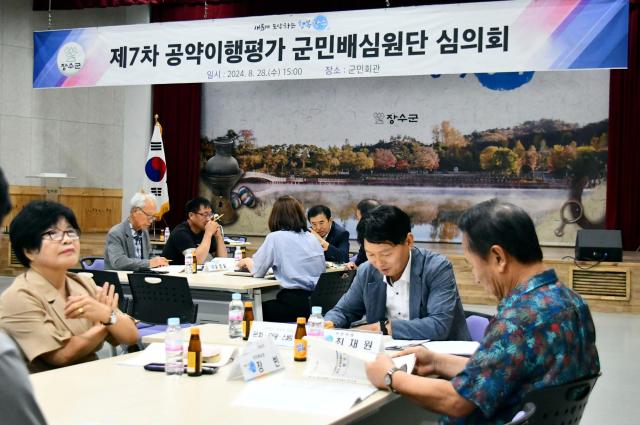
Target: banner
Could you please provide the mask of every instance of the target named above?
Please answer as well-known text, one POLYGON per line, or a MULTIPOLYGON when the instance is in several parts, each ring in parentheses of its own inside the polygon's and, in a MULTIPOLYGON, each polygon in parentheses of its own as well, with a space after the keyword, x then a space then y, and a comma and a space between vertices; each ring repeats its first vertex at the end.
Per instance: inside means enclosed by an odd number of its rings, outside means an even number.
POLYGON ((145 176, 143 186, 144 193, 149 193, 155 196, 158 209, 155 217, 159 220, 170 209, 167 182, 167 170, 162 137, 161 133, 162 129, 159 123, 156 114, 156 124, 155 124, 147 158, 145 165, 145 176))
POLYGON ((410 7, 315 14, 283 15, 38 32, 34 32, 34 68, 33 87, 38 88, 204 82, 339 78, 387 76, 608 68, 625 68, 627 63, 628 0, 517 0, 490 2, 410 7))

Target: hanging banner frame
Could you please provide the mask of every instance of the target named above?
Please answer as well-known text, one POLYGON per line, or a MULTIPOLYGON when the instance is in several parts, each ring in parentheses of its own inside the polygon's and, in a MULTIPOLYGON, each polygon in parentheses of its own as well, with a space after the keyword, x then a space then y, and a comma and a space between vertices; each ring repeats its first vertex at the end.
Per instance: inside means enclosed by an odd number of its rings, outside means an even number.
POLYGON ((509 72, 611 68, 627 67, 628 0, 515 0, 307 14, 282 15, 34 32, 34 88, 55 88, 174 83, 339 78, 440 74, 509 72))

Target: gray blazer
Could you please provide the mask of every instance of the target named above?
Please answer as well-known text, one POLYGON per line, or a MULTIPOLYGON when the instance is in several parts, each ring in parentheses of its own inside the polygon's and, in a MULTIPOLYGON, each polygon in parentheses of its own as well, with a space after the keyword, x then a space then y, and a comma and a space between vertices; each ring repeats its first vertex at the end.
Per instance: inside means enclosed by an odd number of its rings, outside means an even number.
MULTIPOLYGON (((444 256, 421 248, 413 247, 411 253, 410 292, 409 307, 410 320, 391 320, 393 339, 466 340, 470 340, 462 304, 459 296, 451 263, 444 256)), ((358 268, 356 276, 349 290, 339 301, 336 306, 325 315, 325 320, 331 320, 337 328, 346 328, 365 315, 367 323, 376 323, 386 318, 386 283, 382 274, 370 262, 365 262, 358 268)))
POLYGON ((112 270, 124 270, 137 271, 145 268, 149 268, 149 258, 151 247, 149 235, 147 230, 142 230, 142 260, 136 259, 135 252, 134 239, 131 233, 128 218, 122 222, 112 227, 108 233, 106 238, 104 258, 105 262, 105 269, 112 270))

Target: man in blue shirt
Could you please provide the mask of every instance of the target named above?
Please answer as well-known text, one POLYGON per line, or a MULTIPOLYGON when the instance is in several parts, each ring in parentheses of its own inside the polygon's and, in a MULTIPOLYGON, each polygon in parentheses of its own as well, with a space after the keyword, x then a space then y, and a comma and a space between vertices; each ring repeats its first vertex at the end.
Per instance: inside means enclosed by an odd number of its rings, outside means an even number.
POLYGON ((451 264, 444 256, 413 246, 410 218, 405 212, 394 206, 382 205, 372 210, 363 220, 364 247, 369 261, 360 266, 349 290, 325 316, 325 320, 331 321, 335 327, 345 328, 366 315, 367 324, 359 328, 363 330, 380 331, 397 339, 470 340, 469 335, 451 264))
POLYGON ((533 222, 524 210, 512 204, 500 203, 496 199, 478 204, 465 212, 458 223, 463 235, 463 247, 466 258, 472 266, 475 278, 486 290, 500 300, 495 318, 489 324, 479 348, 469 359, 451 355, 435 353, 423 348, 407 350, 401 354, 416 353, 417 359, 414 375, 397 370, 388 357, 382 356, 367 365, 367 374, 372 383, 380 388, 387 388, 412 398, 428 409, 447 415, 441 420, 445 423, 485 424, 502 424, 510 421, 521 406, 524 396, 532 390, 566 383, 599 373, 600 367, 595 341, 595 329, 588 307, 579 295, 559 282, 554 270, 545 270, 541 251, 533 222), (438 375, 449 380, 428 378, 427 375, 438 375))

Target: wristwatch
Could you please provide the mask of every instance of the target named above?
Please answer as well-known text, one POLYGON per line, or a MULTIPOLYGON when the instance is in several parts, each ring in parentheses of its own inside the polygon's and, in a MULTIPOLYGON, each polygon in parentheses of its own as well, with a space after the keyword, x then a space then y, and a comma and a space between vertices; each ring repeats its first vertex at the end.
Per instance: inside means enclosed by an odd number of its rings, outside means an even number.
POLYGON ((386 326, 388 323, 388 318, 387 320, 386 318, 379 321, 380 331, 381 331, 383 335, 388 335, 388 331, 386 326))
POLYGON ((101 322, 102 324, 106 326, 110 326, 116 324, 117 320, 117 315, 115 310, 112 310, 108 321, 106 322, 101 322))
POLYGON ((386 374, 384 378, 384 383, 387 388, 392 392, 394 393, 398 393, 398 392, 393 386, 392 379, 393 381, 393 374, 398 371, 401 371, 406 372, 407 368, 406 364, 400 367, 394 367, 389 370, 386 374))

